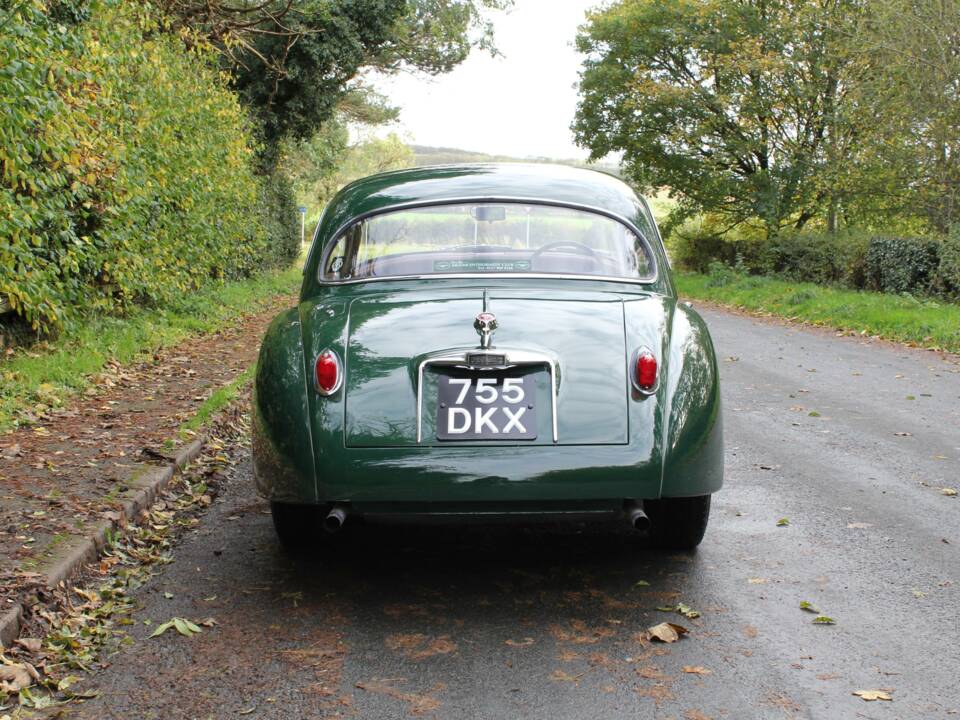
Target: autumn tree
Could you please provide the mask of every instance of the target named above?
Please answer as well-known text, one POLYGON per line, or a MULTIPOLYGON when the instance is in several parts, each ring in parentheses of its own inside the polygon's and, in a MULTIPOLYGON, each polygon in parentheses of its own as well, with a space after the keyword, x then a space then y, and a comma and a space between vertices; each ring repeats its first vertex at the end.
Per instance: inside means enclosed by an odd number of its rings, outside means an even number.
POLYGON ((492 50, 492 29, 483 12, 505 8, 511 0, 158 0, 172 19, 171 29, 200 35, 221 49, 225 64, 239 93, 257 121, 268 161, 276 162, 283 139, 309 139, 334 115, 345 93, 356 87, 356 77, 365 70, 395 72, 404 69, 433 74, 449 71, 462 61, 474 47, 492 50))
POLYGON ((954 0, 871 0, 851 41, 861 71, 852 96, 855 101, 854 117, 861 130, 849 163, 859 169, 857 180, 866 196, 863 211, 889 217, 919 216, 930 230, 945 233, 960 220, 960 4, 954 0))
POLYGON ((705 210, 721 216, 732 226, 758 218, 770 237, 785 227, 803 228, 813 217, 828 215, 838 201, 834 192, 840 181, 833 174, 855 132, 846 122, 849 54, 847 40, 863 4, 855 0, 679 0, 667 3, 656 0, 623 0, 590 13, 576 43, 586 57, 580 83, 580 101, 573 127, 578 142, 596 159, 611 153, 622 153, 627 177, 645 189, 668 187, 680 200, 674 220, 705 210))

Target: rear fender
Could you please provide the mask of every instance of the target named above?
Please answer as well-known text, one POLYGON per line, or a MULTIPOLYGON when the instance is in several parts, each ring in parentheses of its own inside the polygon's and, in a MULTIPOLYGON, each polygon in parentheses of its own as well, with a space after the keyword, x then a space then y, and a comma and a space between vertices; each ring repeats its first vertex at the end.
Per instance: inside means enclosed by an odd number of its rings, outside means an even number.
POLYGON ((343 364, 342 369, 346 377, 351 377, 350 359, 346 351, 349 318, 348 305, 343 301, 314 298, 301 303, 302 334, 309 381, 306 390, 306 414, 313 438, 313 477, 315 482, 310 495, 324 501, 329 495, 329 486, 336 477, 342 478, 351 476, 353 469, 343 455, 344 424, 347 388, 346 380, 331 396, 322 396, 313 388, 312 369, 315 360, 324 350, 332 350, 339 356, 343 364))
POLYGON ((661 497, 675 497, 705 495, 719 490, 723 482, 723 440, 719 375, 713 344, 704 320, 686 304, 678 303, 674 312, 667 355, 667 370, 664 400, 668 421, 665 428, 663 475, 661 485, 661 497))
POLYGON ((316 485, 308 403, 309 388, 303 349, 299 308, 292 308, 277 316, 270 325, 262 342, 254 385, 252 430, 253 472, 258 494, 272 501, 301 502, 316 501, 316 485))

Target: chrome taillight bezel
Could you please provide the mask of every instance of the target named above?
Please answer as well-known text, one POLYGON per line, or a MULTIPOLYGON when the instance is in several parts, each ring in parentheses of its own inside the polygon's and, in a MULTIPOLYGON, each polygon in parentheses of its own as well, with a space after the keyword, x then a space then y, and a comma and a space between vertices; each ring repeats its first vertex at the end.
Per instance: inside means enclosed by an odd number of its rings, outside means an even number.
POLYGON ((331 396, 338 392, 343 383, 343 365, 337 352, 331 348, 327 348, 318 353, 314 363, 314 385, 316 392, 322 396, 327 397, 331 396), (331 389, 327 389, 320 385, 318 373, 319 362, 324 358, 331 358, 334 362, 336 373, 335 383, 331 389))
POLYGON ((645 346, 641 346, 632 353, 629 370, 629 374, 632 387, 639 393, 645 396, 654 395, 658 390, 660 383, 660 376, 661 364, 659 359, 656 354, 649 348, 645 346), (639 362, 642 356, 648 356, 652 358, 656 364, 656 376, 653 385, 647 387, 640 385, 639 370, 639 362))

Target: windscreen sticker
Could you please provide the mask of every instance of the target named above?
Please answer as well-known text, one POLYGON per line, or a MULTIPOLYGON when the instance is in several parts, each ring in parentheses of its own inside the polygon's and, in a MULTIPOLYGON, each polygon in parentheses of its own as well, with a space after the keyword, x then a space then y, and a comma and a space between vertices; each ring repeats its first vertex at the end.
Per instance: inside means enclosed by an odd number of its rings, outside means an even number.
POLYGON ((433 272, 529 272, 532 266, 530 260, 512 260, 504 261, 482 260, 438 260, 433 263, 433 272))

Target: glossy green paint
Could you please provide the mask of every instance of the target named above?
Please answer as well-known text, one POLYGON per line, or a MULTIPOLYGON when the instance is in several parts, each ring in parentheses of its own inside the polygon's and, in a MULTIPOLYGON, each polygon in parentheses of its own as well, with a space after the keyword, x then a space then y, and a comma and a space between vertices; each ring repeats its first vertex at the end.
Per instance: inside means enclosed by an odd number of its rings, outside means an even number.
MULTIPOLYGON (((447 351, 475 349, 479 340, 472 323, 483 307, 483 294, 488 293, 488 307, 501 321, 494 341, 498 348, 520 348, 553 357, 559 368, 558 418, 559 444, 625 444, 628 440, 627 422, 629 381, 624 363, 623 303, 617 295, 580 290, 506 286, 489 288, 487 283, 451 287, 431 282, 428 289, 379 292, 369 286, 351 302, 347 371, 346 445, 357 447, 416 446, 416 373, 421 360, 447 351), (584 328, 583 332, 557 332, 558 328, 584 328), (598 346, 609 352, 596 353, 598 346)), ((539 432, 535 445, 553 445, 550 423, 549 376, 544 366, 536 373, 539 432)), ((435 439, 436 373, 426 372, 424 380, 423 445, 443 445, 435 439)), ((478 445, 490 447, 504 444, 496 441, 478 441, 478 445)))
POLYGON ((310 428, 308 398, 312 393, 305 367, 299 308, 292 308, 276 316, 268 328, 261 346, 254 385, 252 443, 255 483, 260 494, 277 501, 300 502, 317 502, 314 469, 315 465, 310 428))
POLYGON ((254 458, 258 489, 266 498, 289 502, 350 502, 360 508, 391 508, 422 512, 426 508, 544 507, 606 504, 617 508, 624 499, 707 494, 721 488, 723 467, 720 401, 716 361, 707 329, 694 310, 677 303, 660 241, 646 206, 620 181, 588 171, 524 166, 457 166, 383 174, 346 187, 324 213, 306 269, 299 307, 280 316, 265 336, 256 380, 254 458), (350 219, 398 204, 470 197, 477 199, 535 198, 589 206, 624 218, 646 233, 661 272, 655 282, 645 284, 580 279, 479 277, 394 280, 323 285, 315 278, 322 248, 350 219), (420 358, 434 352, 478 345, 471 321, 481 309, 485 291, 501 326, 494 337, 496 346, 538 350, 556 358, 560 365, 558 397, 559 444, 550 438, 547 373, 538 373, 538 439, 530 443, 483 442, 442 444, 434 440, 435 386, 429 376, 424 383, 423 443, 416 443, 416 368, 420 358), (313 358, 329 347, 344 358, 346 381, 332 397, 321 397, 311 386, 313 358), (642 346, 651 349, 660 361, 660 382, 654 395, 642 395, 628 383, 633 351, 642 346))

